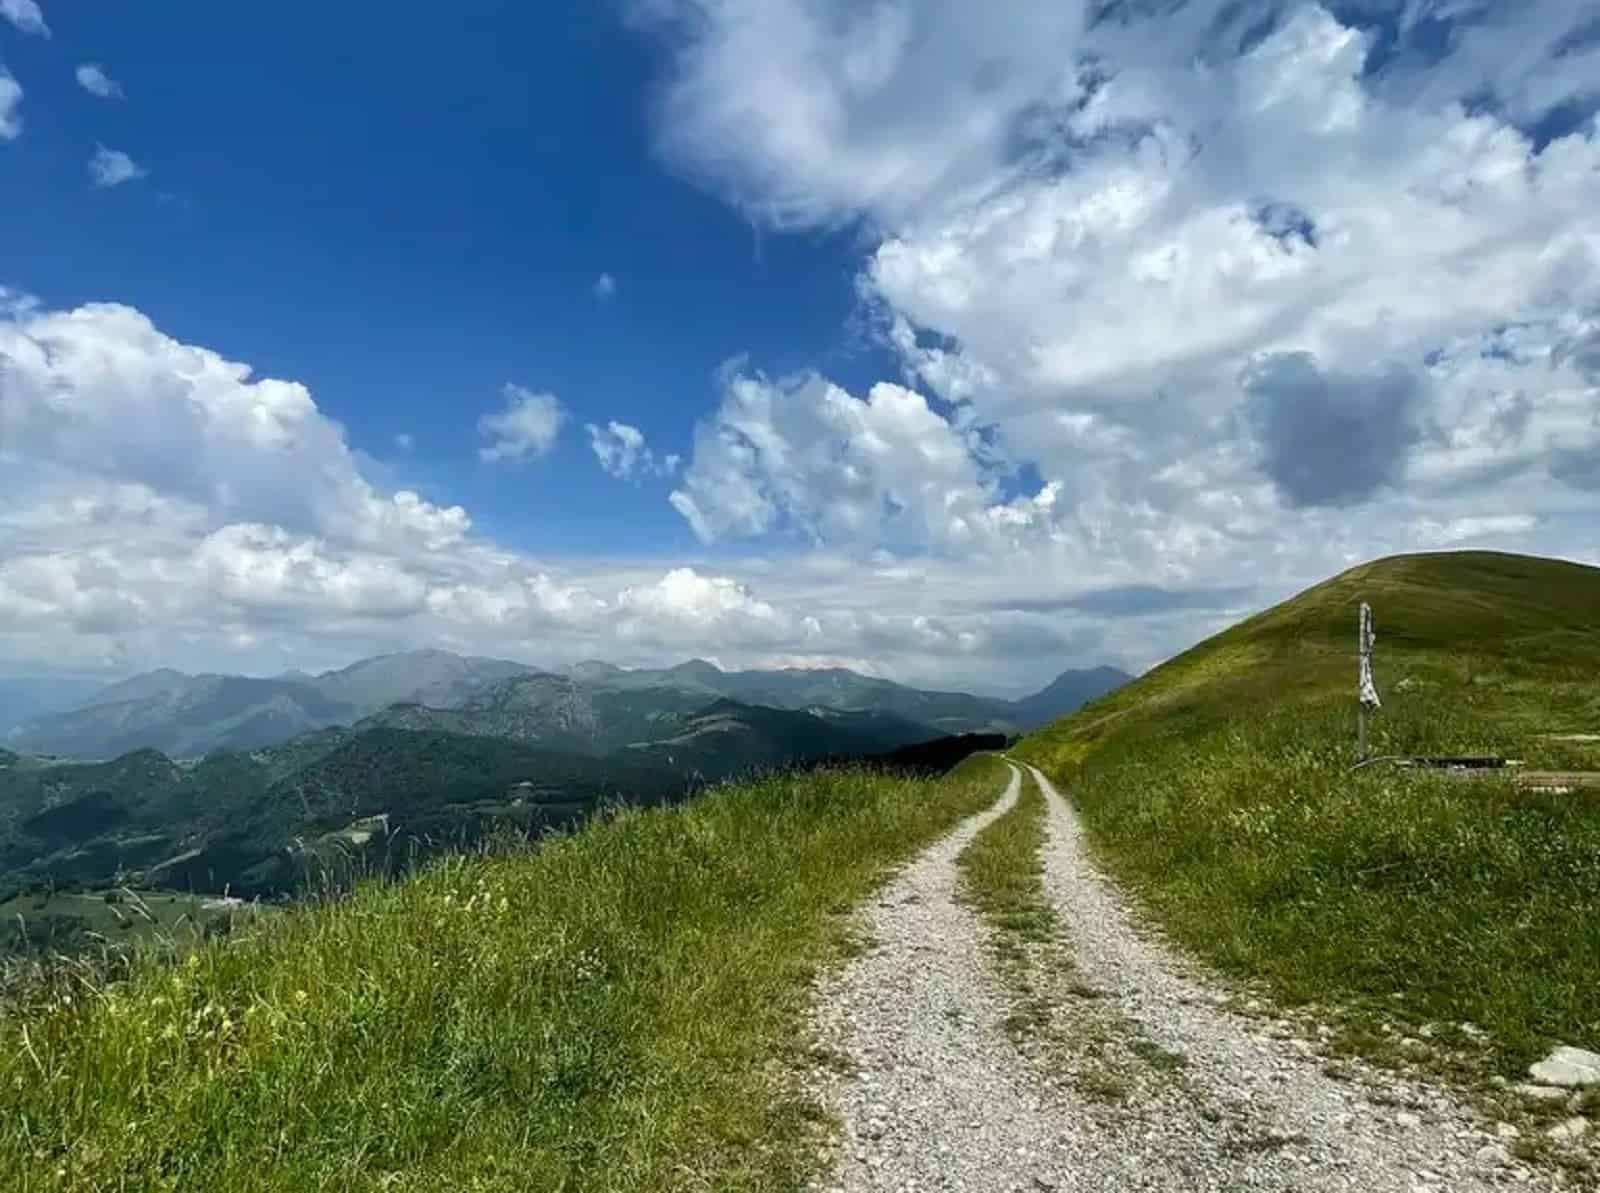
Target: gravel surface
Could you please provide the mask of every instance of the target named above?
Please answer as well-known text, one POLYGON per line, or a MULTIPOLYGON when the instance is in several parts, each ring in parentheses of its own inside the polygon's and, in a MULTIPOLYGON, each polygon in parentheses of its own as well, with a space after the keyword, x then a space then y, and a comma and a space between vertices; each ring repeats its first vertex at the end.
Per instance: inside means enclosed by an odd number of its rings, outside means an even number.
POLYGON ((958 899, 957 857, 977 833, 1013 806, 1020 788, 1016 770, 996 806, 966 821, 887 884, 864 909, 865 951, 820 983, 816 997, 815 1044, 835 1061, 808 1074, 810 1088, 842 1125, 817 1190, 1091 1191, 1264 1189, 1394 1191, 1574 1187, 1512 1161, 1503 1140, 1442 1094, 1352 1066, 1354 1081, 1329 1078, 1308 1043, 1288 1037, 1284 1025, 1228 1012, 1223 994, 1136 929, 1117 894, 1097 875, 1081 846, 1077 817, 1041 777, 1050 812, 1044 883, 1062 921, 1062 939, 1034 958, 1033 991, 1052 1005, 1048 1030, 1016 1039, 1004 1028, 1019 995, 1000 975, 988 926, 958 899))
POLYGON ((826 983, 818 995, 820 1044, 848 1058, 857 1071, 847 1078, 836 1075, 825 1094, 845 1125, 836 1170, 825 1187, 852 1190, 1040 1189, 1064 1180, 1058 1125, 1043 1107, 1030 1070, 999 1027, 1009 1006, 990 964, 984 927, 975 913, 957 902, 957 856, 979 831, 1014 805, 1021 777, 1013 767, 1010 781, 996 806, 966 821, 882 889, 867 909, 865 927, 875 945, 826 983))

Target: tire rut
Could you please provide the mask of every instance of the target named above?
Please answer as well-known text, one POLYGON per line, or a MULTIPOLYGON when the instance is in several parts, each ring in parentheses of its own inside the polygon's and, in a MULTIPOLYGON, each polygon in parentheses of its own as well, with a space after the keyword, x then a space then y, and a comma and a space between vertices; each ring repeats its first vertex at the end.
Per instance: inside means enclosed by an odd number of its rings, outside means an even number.
POLYGON ((865 909, 864 926, 875 944, 819 987, 817 1035, 820 1046, 847 1059, 849 1073, 819 1073, 821 1096, 843 1125, 831 1176, 812 1187, 842 1190, 1048 1189, 1058 1163, 1047 1152, 1052 1129, 1027 1066, 998 1027, 1009 1006, 986 958, 986 931, 978 916, 958 901, 957 856, 978 833, 1016 804, 1021 775, 1015 768, 997 805, 967 820, 886 885, 865 909))

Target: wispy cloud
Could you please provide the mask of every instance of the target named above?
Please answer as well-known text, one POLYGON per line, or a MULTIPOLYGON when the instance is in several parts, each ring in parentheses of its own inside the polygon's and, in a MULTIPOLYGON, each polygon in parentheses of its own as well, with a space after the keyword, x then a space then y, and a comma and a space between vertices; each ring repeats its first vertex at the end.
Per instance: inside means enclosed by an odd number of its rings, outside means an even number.
POLYGON ((490 439, 490 444, 480 449, 479 456, 487 461, 535 458, 545 455, 553 447, 567 414, 554 394, 534 392, 518 385, 507 383, 502 390, 506 408, 497 413, 483 416, 477 424, 480 434, 490 439))
POLYGON ((0 142, 14 139, 21 134, 22 122, 19 110, 23 93, 20 85, 0 64, 0 142))
POLYGON ((125 152, 109 149, 102 145, 98 145, 88 164, 88 171, 94 186, 108 188, 146 177, 149 171, 139 165, 125 152))
POLYGON ((609 272, 602 272, 593 284, 591 290, 594 297, 599 301, 604 302, 610 300, 616 294, 617 284, 615 279, 609 272))
POLYGON ((646 443, 643 433, 636 427, 613 420, 603 427, 592 423, 586 425, 593 451, 603 471, 619 479, 629 480, 649 475, 668 477, 674 474, 680 462, 678 455, 670 454, 658 459, 646 443))
POLYGON ((75 73, 76 80, 84 90, 97 97, 121 99, 124 95, 121 85, 110 77, 99 64, 86 63, 77 67, 75 73))
POLYGON ((36 0, 0 0, 0 17, 4 17, 22 32, 46 37, 50 36, 50 31, 44 19, 42 11, 36 0))

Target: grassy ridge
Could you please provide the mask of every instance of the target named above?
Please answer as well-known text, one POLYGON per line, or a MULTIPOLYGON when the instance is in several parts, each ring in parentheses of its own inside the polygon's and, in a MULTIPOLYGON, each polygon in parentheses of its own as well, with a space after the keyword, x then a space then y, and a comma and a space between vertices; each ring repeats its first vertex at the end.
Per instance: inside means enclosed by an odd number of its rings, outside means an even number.
POLYGON ((1185 944, 1236 975, 1265 979, 1282 999, 1378 1006, 1414 1021, 1472 1022, 1492 1032, 1498 1064, 1516 1070, 1553 1041, 1600 1046, 1600 930, 1600 793, 1543 796, 1495 779, 1465 781, 1374 767, 1353 774, 1355 609, 1363 597, 1374 605, 1378 626, 1377 672, 1386 703, 1372 734, 1375 753, 1500 752, 1535 766, 1600 768, 1600 748, 1547 736, 1600 731, 1600 570, 1522 557, 1461 553, 1391 559, 1357 568, 1209 640, 1127 687, 1030 737, 1015 751, 1049 772, 1074 796, 1103 859, 1185 944))
POLYGON ((778 778, 720 790, 682 807, 626 814, 522 856, 448 859, 409 881, 372 884, 344 901, 284 916, 245 937, 204 945, 176 969, 151 966, 130 982, 0 1022, 0 1186, 8 1189, 431 1190, 795 1188, 806 1170, 807 1107, 787 1095, 779 1058, 801 1038, 796 1029, 813 969, 837 953, 847 922, 841 915, 895 864, 998 795, 1005 771, 995 759, 974 759, 933 785, 851 771, 778 778))

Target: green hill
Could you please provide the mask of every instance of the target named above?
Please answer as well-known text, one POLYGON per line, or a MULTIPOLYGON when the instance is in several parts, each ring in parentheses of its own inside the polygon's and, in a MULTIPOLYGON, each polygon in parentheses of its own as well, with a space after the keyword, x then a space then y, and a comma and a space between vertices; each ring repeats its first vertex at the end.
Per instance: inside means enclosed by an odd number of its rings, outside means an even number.
MULTIPOLYGON (((816 1129, 786 1076, 814 973, 850 946, 848 911, 890 871, 996 795, 1004 770, 981 756, 931 783, 848 769, 784 775, 715 789, 693 801, 602 817, 533 851, 451 854, 403 882, 377 875, 347 898, 287 909, 198 944, 179 966, 135 959, 128 979, 91 990, 76 970, 0 1015, 0 1187, 94 1189, 276 1190, 769 1189, 803 1185, 816 1129)), ((1183 945, 1284 998, 1332 1008, 1352 1047, 1375 1048, 1374 1015, 1439 1025, 1433 1039, 1469 1043, 1462 1021, 1488 1030, 1488 1059, 1512 1073, 1553 1042, 1600 1047, 1600 798, 1523 789, 1507 776, 1467 779, 1377 765, 1353 772, 1355 603, 1370 600, 1378 619, 1379 753, 1498 751, 1547 767, 1599 767, 1600 659, 1600 569, 1506 556, 1459 554, 1398 558, 1360 567, 1231 629, 1024 740, 1018 752, 1050 771, 1075 797, 1102 858, 1183 945)), ((261 816, 293 815, 328 837, 367 831, 382 792, 405 804, 446 791, 498 801, 528 748, 511 741, 387 730, 326 732, 287 758, 269 754, 207 760, 219 785, 264 771, 261 816)), ((130 790, 165 790, 172 763, 145 754, 117 762, 130 790)), ((93 805, 113 838, 127 838, 140 805, 93 805)), ((48 803, 31 807, 28 833, 58 831, 48 803)), ((0 769, 26 785, 55 768, 0 769)), ((245 841, 263 830, 244 819, 231 827, 245 841)), ((564 766, 611 765, 572 754, 564 766)))
POLYGON ((1518 787, 1510 771, 1472 780, 1378 764, 1354 772, 1357 604, 1373 605, 1377 630, 1375 670, 1384 705, 1372 724, 1375 755, 1494 753, 1540 768, 1599 768, 1600 720, 1600 568, 1486 552, 1387 558, 1352 569, 1202 643, 1137 680, 1025 739, 1018 751, 1071 791, 1103 859, 1179 940, 1237 976, 1263 979, 1283 999, 1371 1006, 1422 1022, 1473 1022, 1491 1031, 1507 1070, 1555 1041, 1600 1046, 1600 1004, 1592 985, 1600 954, 1600 790, 1549 793, 1518 787))

